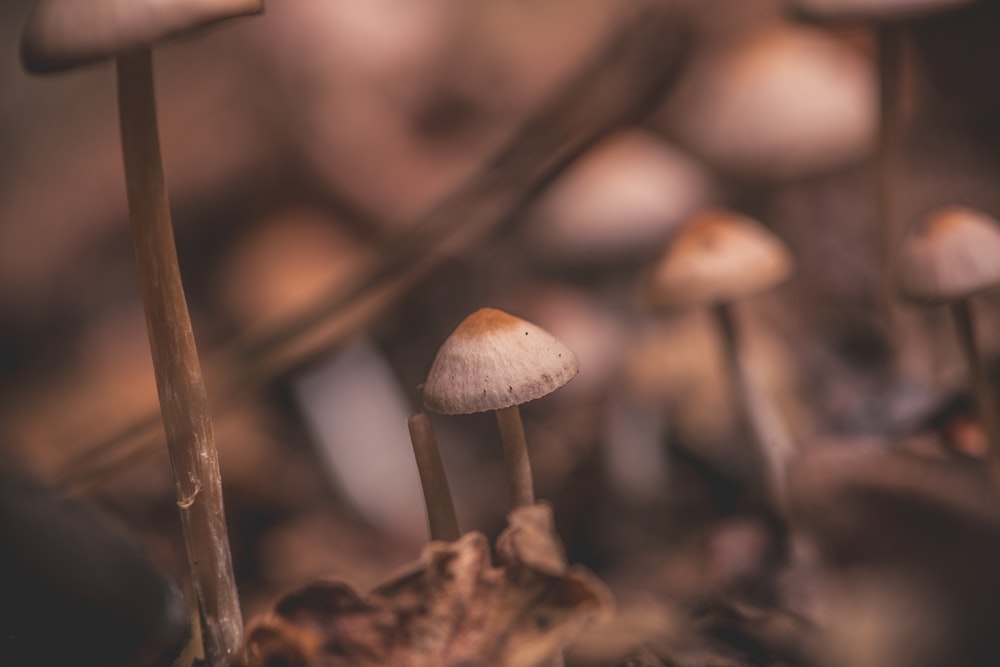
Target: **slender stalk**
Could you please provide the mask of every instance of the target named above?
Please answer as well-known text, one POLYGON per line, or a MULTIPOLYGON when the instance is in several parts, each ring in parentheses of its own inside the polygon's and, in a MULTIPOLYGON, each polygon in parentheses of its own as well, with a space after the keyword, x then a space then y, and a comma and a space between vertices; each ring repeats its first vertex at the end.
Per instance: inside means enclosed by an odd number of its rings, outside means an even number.
POLYGON ((786 506, 786 484, 785 475, 787 459, 791 452, 791 441, 778 422, 773 410, 754 391, 744 365, 740 348, 740 337, 732 304, 721 303, 713 306, 713 314, 722 344, 727 374, 731 382, 733 400, 738 426, 745 430, 752 443, 756 464, 765 484, 769 499, 777 511, 784 513, 786 506))
POLYGON ((451 494, 436 441, 429 418, 422 412, 408 418, 408 427, 423 491, 428 517, 431 540, 456 541, 460 535, 451 494))
POLYGON ((997 414, 997 402, 982 357, 979 352, 976 338, 974 317, 969 299, 962 299, 949 305, 955 325, 960 344, 971 378, 979 417, 988 441, 987 459, 991 478, 996 489, 1000 489, 1000 421, 997 414))
POLYGON ((876 211, 879 234, 879 258, 882 271, 880 278, 889 340, 895 352, 898 345, 898 311, 895 304, 895 292, 892 280, 894 273, 892 268, 899 236, 898 181, 902 120, 902 79, 903 27, 884 22, 875 27, 878 74, 878 132, 876 150, 876 211))
POLYGON ((511 491, 512 505, 516 507, 533 504, 535 499, 533 482, 525 435, 519 407, 516 405, 495 411, 500 432, 506 470, 511 491))
POLYGON ((201 612, 206 664, 212 666, 223 665, 239 652, 242 639, 242 619, 235 586, 222 499, 221 481, 208 403, 178 265, 160 153, 150 51, 143 49, 117 58, 119 113, 128 202, 142 296, 164 428, 176 485, 177 500, 196 601, 201 612))

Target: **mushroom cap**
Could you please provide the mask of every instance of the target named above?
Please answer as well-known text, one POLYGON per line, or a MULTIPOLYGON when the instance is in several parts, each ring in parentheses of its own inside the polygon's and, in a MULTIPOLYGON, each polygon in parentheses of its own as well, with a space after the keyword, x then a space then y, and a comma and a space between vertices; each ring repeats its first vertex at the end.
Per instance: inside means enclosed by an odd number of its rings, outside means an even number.
POLYGON ((1000 283, 1000 229, 996 220, 985 214, 971 209, 955 206, 937 210, 913 227, 903 240, 897 260, 897 285, 901 296, 914 301, 933 303, 960 299, 1000 283))
POLYGON ((747 217, 727 210, 713 209, 696 215, 671 242, 654 270, 648 285, 647 296, 652 307, 665 308, 732 301, 773 287, 787 279, 793 273, 794 263, 790 251, 780 239, 761 225, 747 217))
POLYGON ((614 260, 646 252, 651 244, 659 245, 681 221, 707 203, 712 187, 708 173, 695 161, 649 132, 631 128, 611 136, 583 155, 550 189, 534 210, 526 229, 528 248, 543 260, 569 263, 614 260))
POLYGON ((493 308, 483 308, 473 313, 460 323, 440 348, 430 370, 423 390, 424 404, 428 409, 445 414, 465 414, 505 408, 545 396, 565 384, 577 374, 579 368, 575 354, 549 333, 529 322, 493 308))
POLYGON ((263 12, 263 0, 37 0, 22 33, 21 56, 27 71, 34 73, 50 73, 69 69, 103 60, 153 43, 157 41, 230 18, 263 12))
POLYGON ((973 0, 786 0, 788 8, 794 13, 809 19, 819 21, 874 21, 879 22, 898 21, 972 4, 973 0))
POLYGON ((722 171, 753 180, 786 180, 832 171, 861 161, 870 153, 876 133, 877 97, 872 65, 848 46, 819 30, 795 27, 770 26, 724 42, 724 46, 706 50, 687 71, 665 111, 664 121, 681 144, 722 171))

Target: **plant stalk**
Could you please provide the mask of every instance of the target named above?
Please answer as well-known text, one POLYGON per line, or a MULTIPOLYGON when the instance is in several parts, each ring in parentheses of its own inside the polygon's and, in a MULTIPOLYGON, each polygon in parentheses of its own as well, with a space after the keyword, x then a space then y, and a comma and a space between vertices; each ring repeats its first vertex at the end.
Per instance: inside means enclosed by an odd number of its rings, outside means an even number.
POLYGON ((733 306, 725 302, 713 306, 713 314, 722 345, 727 374, 731 385, 733 406, 737 416, 737 425, 748 434, 753 450, 755 463, 765 485, 768 499, 776 511, 784 516, 787 506, 786 471, 788 458, 792 451, 791 439, 782 427, 772 407, 754 390, 743 361, 740 346, 740 337, 733 306))
POLYGON ((969 370, 979 418, 988 441, 987 462, 990 476, 995 488, 1000 490, 1000 421, 997 414, 997 400, 991 386, 985 364, 979 351, 975 331, 975 322, 970 300, 966 298, 950 304, 951 314, 955 324, 962 352, 969 370))
POLYGON ((224 514, 221 481, 208 402, 179 270, 160 153, 150 49, 142 49, 117 58, 119 114, 128 203, 140 285, 163 423, 176 485, 177 501, 194 592, 201 615, 205 661, 211 667, 224 665, 239 653, 242 640, 242 618, 237 596, 224 514))
POLYGON ((879 234, 879 261, 882 268, 881 285, 889 341, 895 354, 899 353, 898 310, 893 282, 895 254, 900 234, 898 181, 902 127, 902 67, 904 36, 902 27, 887 22, 876 26, 875 33, 878 73, 878 120, 876 152, 876 211, 879 234))
POLYGON ((535 499, 532 475, 523 425, 518 405, 500 409, 495 411, 500 432, 506 471, 510 487, 511 497, 513 508, 533 504, 535 499))
POLYGON ((408 427, 423 491, 428 518, 431 539, 450 542, 458 539, 460 534, 452 498, 436 441, 429 418, 425 413, 418 413, 408 418, 408 427))

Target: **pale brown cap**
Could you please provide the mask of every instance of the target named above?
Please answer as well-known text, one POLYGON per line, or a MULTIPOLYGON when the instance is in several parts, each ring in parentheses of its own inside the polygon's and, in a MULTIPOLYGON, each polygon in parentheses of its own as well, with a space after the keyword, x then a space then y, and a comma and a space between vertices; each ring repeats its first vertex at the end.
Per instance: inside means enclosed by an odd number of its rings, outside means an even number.
POLYGON ((616 260, 646 252, 652 243, 655 248, 688 216, 708 203, 712 187, 709 173, 694 160, 647 131, 631 129, 612 135, 583 155, 550 189, 535 208, 525 227, 528 251, 546 262, 566 263, 616 260))
POLYGON ((910 229, 901 246, 897 262, 897 283, 900 294, 907 299, 922 302, 942 302, 960 299, 1000 283, 1000 229, 996 220, 986 214, 970 209, 958 206, 939 209, 910 229))
POLYGON ((871 152, 877 128, 877 101, 875 80, 871 63, 840 41, 819 30, 775 25, 722 41, 721 48, 707 49, 688 69, 666 109, 664 118, 672 135, 693 152, 721 170, 756 181, 796 179, 861 162, 871 152))
POLYGON ((27 70, 34 73, 56 72, 92 63, 152 44, 157 41, 230 18, 263 12, 263 0, 38 0, 30 14, 22 36, 21 57, 27 70))
POLYGON ((648 300, 653 307, 673 307, 733 301, 776 286, 792 275, 794 264, 790 251, 780 239, 761 225, 747 217, 727 210, 715 209, 698 214, 674 237, 654 270, 648 286, 648 300))
POLYGON ((940 11, 944 11, 972 4, 973 0, 786 0, 788 8, 794 13, 812 20, 825 21, 855 21, 876 22, 901 21, 940 11))
POLYGON ((494 308, 483 308, 470 315, 460 323, 440 348, 430 370, 423 390, 424 404, 428 409, 445 414, 465 414, 505 408, 545 396, 565 384, 577 374, 579 368, 575 354, 546 331, 524 320, 494 308))

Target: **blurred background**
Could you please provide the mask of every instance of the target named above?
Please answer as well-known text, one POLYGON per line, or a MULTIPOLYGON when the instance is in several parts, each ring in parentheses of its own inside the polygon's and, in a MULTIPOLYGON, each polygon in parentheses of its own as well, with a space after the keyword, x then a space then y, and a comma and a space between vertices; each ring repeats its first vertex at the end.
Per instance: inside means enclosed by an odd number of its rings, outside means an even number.
MULTIPOLYGON (((789 245, 798 269, 783 286, 738 303, 747 371, 782 440, 805 452, 820 442, 874 440, 933 456, 982 457, 983 443, 970 412, 962 360, 945 309, 905 306, 887 292, 875 194, 879 72, 872 20, 805 21, 782 2, 767 0, 678 0, 667 4, 676 24, 677 73, 648 117, 603 137, 528 204, 439 255, 432 267, 351 313, 323 308, 442 200, 474 180, 573 75, 587 70, 632 3, 625 0, 289 0, 268 3, 266 13, 157 48, 155 56, 161 138, 183 276, 212 399, 236 572, 246 616, 258 613, 281 591, 317 576, 338 577, 364 590, 418 555, 428 533, 405 418, 422 407, 419 390, 439 345, 464 316, 481 306, 496 306, 545 327, 577 353, 582 371, 566 388, 522 407, 539 495, 552 501, 569 556, 605 577, 619 599, 619 623, 637 629, 635 642, 582 647, 571 662, 619 665, 649 638, 672 637, 714 601, 732 599, 814 622, 832 617, 808 567, 788 576, 787 526, 762 504, 752 453, 740 428, 718 337, 703 309, 652 313, 643 296, 647 278, 666 245, 690 216, 707 207, 728 207, 755 218, 789 245), (254 347, 279 327, 309 313, 290 342, 254 347)), ((105 64, 58 76, 30 77, 21 70, 17 42, 31 2, 10 0, 0 7, 0 441, 5 466, 111 515, 170 577, 183 581, 185 568, 169 465, 156 420, 157 403, 129 236, 111 65, 105 64)), ((899 224, 909 226, 940 205, 962 204, 998 215, 1000 5, 986 0, 905 21, 895 191, 899 224)), ((432 416, 463 529, 499 533, 509 502, 493 415, 432 416)), ((806 664, 723 624, 701 664, 806 664)), ((996 295, 977 299, 982 346, 991 357, 1000 343, 996 295)), ((932 593, 894 580, 870 595, 867 613, 932 593)), ((832 658, 830 664, 911 664, 889 649, 890 658, 832 658)), ((672 643, 672 660, 632 664, 694 664, 672 643)))

